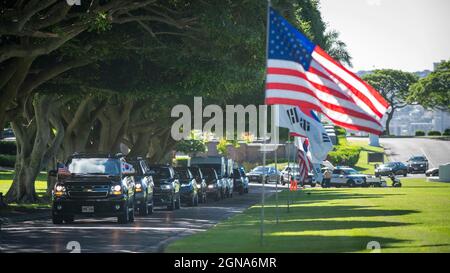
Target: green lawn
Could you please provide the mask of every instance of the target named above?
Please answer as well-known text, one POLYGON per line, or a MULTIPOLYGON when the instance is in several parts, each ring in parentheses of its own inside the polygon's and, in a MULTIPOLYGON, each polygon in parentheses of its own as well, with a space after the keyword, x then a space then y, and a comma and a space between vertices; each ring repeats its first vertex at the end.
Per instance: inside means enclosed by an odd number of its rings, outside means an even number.
MULTIPOLYGON (((12 183, 14 173, 11 171, 0 171, 0 192, 5 196, 12 183)), ((31 204, 15 204, 17 203, 7 204, 10 206, 6 209, 9 211, 13 210, 32 209, 46 208, 50 207, 49 203, 43 200, 43 202, 31 204)), ((37 179, 35 183, 36 191, 38 198, 44 198, 46 193, 47 184, 46 179, 47 181, 47 176, 45 172, 41 172, 37 179)))
MULTIPOLYGON (((347 141, 348 145, 354 146, 358 146, 362 148, 359 156, 359 160, 358 161, 354 167, 357 170, 363 173, 370 174, 374 174, 374 168, 376 163, 368 163, 368 153, 371 152, 377 152, 384 153, 384 148, 382 147, 377 147, 371 146, 369 145, 367 140, 350 140, 352 141, 347 141)), ((385 161, 387 161, 386 155, 385 157, 385 161)))
POLYGON ((279 197, 283 206, 280 207, 280 222, 276 225, 274 197, 268 199, 266 206, 265 236, 264 245, 260 246, 260 206, 256 205, 206 231, 175 241, 167 247, 166 252, 331 252, 369 252, 366 248, 368 242, 377 240, 381 245, 381 252, 450 252, 450 183, 427 182, 423 179, 402 179, 403 188, 330 188, 326 189, 312 188, 299 192, 288 214, 286 204, 287 192, 280 193, 279 197))

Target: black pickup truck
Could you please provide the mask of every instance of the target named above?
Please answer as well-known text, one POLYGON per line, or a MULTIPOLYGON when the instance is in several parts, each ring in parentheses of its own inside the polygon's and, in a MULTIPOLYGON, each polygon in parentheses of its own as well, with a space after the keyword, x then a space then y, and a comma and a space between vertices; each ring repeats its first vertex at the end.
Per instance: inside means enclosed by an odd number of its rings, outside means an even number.
POLYGON ((126 162, 121 154, 72 154, 63 166, 59 167, 57 171, 49 172, 49 174, 57 174, 57 181, 52 192, 52 218, 54 224, 70 223, 74 221, 74 216, 79 215, 97 217, 117 217, 119 223, 134 222, 134 198, 135 192, 134 169, 131 164, 126 162))

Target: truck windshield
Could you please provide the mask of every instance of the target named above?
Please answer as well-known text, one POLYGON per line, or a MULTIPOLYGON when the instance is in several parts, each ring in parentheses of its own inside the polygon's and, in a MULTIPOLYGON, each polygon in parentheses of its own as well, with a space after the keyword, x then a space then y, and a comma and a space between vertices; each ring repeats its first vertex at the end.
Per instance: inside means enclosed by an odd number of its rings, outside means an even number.
POLYGON ((91 175, 120 175, 120 163, 117 159, 107 158, 73 158, 68 165, 68 169, 72 174, 91 175))
POLYGON ((155 173, 154 177, 158 179, 166 179, 171 178, 171 176, 169 168, 163 167, 152 168, 155 172, 155 173))

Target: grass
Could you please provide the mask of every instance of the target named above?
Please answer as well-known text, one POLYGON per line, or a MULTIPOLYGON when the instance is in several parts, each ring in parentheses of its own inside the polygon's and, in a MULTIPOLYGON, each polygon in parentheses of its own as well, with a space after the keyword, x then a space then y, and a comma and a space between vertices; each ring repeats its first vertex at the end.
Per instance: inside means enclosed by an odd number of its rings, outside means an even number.
MULTIPOLYGON (((361 150, 358 161, 355 165, 354 168, 359 171, 366 174, 374 174, 375 164, 377 163, 368 163, 368 154, 369 152, 373 152, 384 153, 384 148, 382 147, 378 147, 370 146, 367 141, 368 140, 350 140, 352 141, 347 141, 347 145, 353 146, 357 146, 361 147, 361 150)), ((387 161, 386 154, 384 160, 387 161)))
MULTIPOLYGON (((36 203, 24 204, 10 203, 6 209, 2 207, 1 212, 26 211, 36 209, 49 208, 50 204, 45 201, 47 185, 47 176, 45 172, 41 172, 38 176, 35 182, 35 186, 37 195, 40 200, 44 200, 41 202, 36 203)), ((5 196, 11 185, 14 175, 14 171, 0 171, 0 192, 5 196)))
POLYGON ((276 225, 274 197, 269 198, 265 206, 265 231, 264 244, 260 246, 260 205, 256 205, 208 230, 176 241, 168 246, 166 252, 338 252, 370 252, 366 249, 368 242, 375 241, 380 243, 382 252, 450 252, 450 183, 427 182, 423 179, 402 179, 403 188, 330 188, 326 189, 310 188, 296 193, 295 201, 291 206, 289 214, 286 207, 287 191, 280 193, 280 222, 276 225))

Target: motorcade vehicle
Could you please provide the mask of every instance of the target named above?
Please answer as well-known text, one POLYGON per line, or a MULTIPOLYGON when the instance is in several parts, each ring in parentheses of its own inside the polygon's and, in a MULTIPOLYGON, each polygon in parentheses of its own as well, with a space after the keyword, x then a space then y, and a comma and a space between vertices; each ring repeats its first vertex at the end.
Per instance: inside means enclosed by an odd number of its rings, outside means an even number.
POLYGON ((206 190, 208 198, 212 198, 216 201, 217 201, 223 198, 223 194, 224 192, 222 182, 223 181, 219 178, 215 169, 210 167, 201 167, 200 169, 207 185, 207 190, 206 190))
POLYGON ((141 157, 135 158, 127 158, 127 162, 129 162, 133 167, 135 171, 134 180, 135 178, 135 190, 134 205, 135 209, 139 212, 139 214, 144 216, 153 213, 153 194, 154 184, 152 174, 155 174, 150 169, 147 164, 146 160, 141 157))
POLYGON ((48 175, 56 175, 56 182, 52 191, 52 220, 54 224, 71 223, 75 220, 75 217, 80 215, 84 217, 117 217, 118 223, 126 223, 134 221, 134 214, 135 182, 134 177, 135 171, 132 165, 126 162, 122 154, 105 154, 75 153, 69 157, 65 163, 59 164, 58 169, 50 171, 48 175))
POLYGON ((174 168, 175 172, 175 176, 180 182, 180 187, 181 201, 188 204, 190 206, 198 206, 199 200, 198 189, 196 180, 188 168, 189 167, 176 167, 174 168))
POLYGON ((192 157, 190 160, 190 166, 195 167, 200 167, 201 169, 206 168, 212 168, 216 171, 217 177, 219 181, 221 192, 221 198, 228 197, 230 190, 230 182, 228 178, 229 175, 227 171, 227 165, 226 158, 221 156, 209 156, 207 157, 192 157))
POLYGON ((199 203, 206 203, 207 201, 207 186, 206 181, 202 172, 200 168, 198 167, 188 167, 190 171, 196 180, 197 184, 199 200, 199 203))
POLYGON ((153 196, 154 206, 167 206, 168 211, 169 210, 181 209, 180 181, 175 176, 175 170, 169 165, 165 165, 162 164, 158 165, 150 165, 149 167, 152 172, 153 170, 154 191, 153 196))
POLYGON ((234 191, 238 192, 241 195, 245 193, 248 193, 248 179, 246 176, 244 169, 241 167, 237 167, 233 169, 232 175, 234 187, 234 191))

